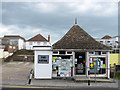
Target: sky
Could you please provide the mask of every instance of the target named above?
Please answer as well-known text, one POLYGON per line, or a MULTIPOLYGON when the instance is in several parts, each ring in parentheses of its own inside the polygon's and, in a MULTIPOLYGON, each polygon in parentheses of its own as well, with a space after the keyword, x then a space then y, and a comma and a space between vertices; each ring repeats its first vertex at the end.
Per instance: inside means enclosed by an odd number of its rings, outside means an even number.
POLYGON ((82 28, 89 34, 93 37, 96 38, 100 38, 104 36, 104 35, 117 36, 118 34, 118 3, 116 2, 91 2, 88 0, 87 1, 77 2, 3 2, 2 5, 2 22, 0 25, 0 37, 2 37, 5 35, 19 35, 23 37, 27 40, 32 37, 40 33, 42 35, 46 38, 47 38, 49 34, 51 37, 51 43, 53 43, 57 41, 63 37, 70 29, 75 23, 75 18, 77 18, 78 25, 82 28))

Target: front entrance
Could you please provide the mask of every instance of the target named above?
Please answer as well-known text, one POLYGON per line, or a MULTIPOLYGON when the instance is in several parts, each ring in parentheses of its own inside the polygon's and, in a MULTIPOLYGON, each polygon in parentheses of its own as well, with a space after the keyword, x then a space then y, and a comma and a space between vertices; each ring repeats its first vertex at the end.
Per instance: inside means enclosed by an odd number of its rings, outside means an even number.
POLYGON ((85 52, 75 52, 75 75, 85 75, 85 69, 86 71, 85 65, 86 61, 85 60, 85 52))

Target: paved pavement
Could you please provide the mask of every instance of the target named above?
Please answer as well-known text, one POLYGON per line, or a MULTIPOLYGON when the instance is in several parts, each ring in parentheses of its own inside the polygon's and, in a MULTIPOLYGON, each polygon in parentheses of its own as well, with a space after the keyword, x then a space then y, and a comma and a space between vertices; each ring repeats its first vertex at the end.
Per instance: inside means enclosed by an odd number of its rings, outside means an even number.
POLYGON ((73 82, 75 81, 68 79, 70 80, 59 80, 61 79, 57 80, 59 79, 47 80, 35 80, 33 79, 31 83, 31 85, 35 86, 39 86, 43 87, 47 86, 48 87, 65 87, 69 88, 67 87, 74 88, 84 88, 91 87, 92 88, 97 87, 102 88, 100 87, 105 88, 118 88, 118 82, 116 83, 102 83, 98 82, 96 83, 92 82, 90 86, 88 86, 88 83, 82 82, 73 82))
POLYGON ((33 69, 33 65, 35 65, 31 62, 9 62, 2 64, 2 72, 1 71, 0 74, 2 73, 2 80, 2 84, 17 85, 24 85, 28 82, 28 78, 30 70, 33 69))
POLYGON ((0 83, 0 84, 7 85, 17 85, 32 86, 47 87, 63 87, 78 88, 83 88, 87 87, 90 88, 88 87, 94 88, 97 87, 102 88, 100 87, 109 88, 116 88, 118 87, 118 83, 98 83, 94 84, 96 83, 91 83, 91 86, 87 86, 89 85, 87 83, 83 83, 75 82, 74 81, 70 79, 66 80, 60 79, 44 80, 36 80, 32 79, 31 85, 26 85, 28 81, 29 71, 34 68, 34 64, 31 62, 8 62, 3 64, 2 65, 2 72, 0 72, 1 75, 2 73, 2 83, 0 83))

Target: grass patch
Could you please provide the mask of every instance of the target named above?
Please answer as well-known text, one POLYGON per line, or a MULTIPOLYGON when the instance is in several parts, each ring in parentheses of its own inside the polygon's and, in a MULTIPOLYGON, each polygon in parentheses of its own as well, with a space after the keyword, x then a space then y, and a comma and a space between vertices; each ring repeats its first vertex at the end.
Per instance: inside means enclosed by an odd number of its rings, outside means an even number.
POLYGON ((115 75, 115 78, 119 80, 120 80, 120 71, 117 71, 115 75))

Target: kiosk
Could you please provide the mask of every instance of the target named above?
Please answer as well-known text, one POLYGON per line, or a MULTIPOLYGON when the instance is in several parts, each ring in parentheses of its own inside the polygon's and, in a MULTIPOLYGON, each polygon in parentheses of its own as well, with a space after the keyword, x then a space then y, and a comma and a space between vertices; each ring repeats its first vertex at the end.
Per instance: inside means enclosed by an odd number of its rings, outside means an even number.
POLYGON ((34 46, 34 56, 35 54, 34 61, 34 78, 37 79, 51 79, 52 77, 52 50, 51 46, 34 46))

